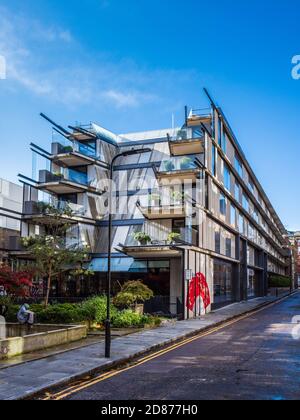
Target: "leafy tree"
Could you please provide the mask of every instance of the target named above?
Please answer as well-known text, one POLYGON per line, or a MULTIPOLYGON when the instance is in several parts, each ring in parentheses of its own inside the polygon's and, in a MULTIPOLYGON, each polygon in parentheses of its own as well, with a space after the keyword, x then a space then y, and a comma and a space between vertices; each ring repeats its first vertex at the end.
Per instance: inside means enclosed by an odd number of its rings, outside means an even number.
POLYGON ((46 234, 33 237, 23 238, 22 243, 25 248, 29 251, 34 258, 34 265, 37 274, 47 278, 47 285, 45 301, 45 307, 48 306, 52 280, 62 273, 73 272, 84 274, 89 271, 84 268, 84 263, 88 261, 89 256, 89 252, 88 248, 77 245, 68 246, 65 237, 72 223, 73 212, 68 205, 61 208, 43 203, 38 203, 41 214, 48 218, 45 227, 46 234))
POLYGON ((32 286, 32 282, 34 274, 34 271, 30 268, 25 268, 20 271, 13 271, 9 265, 5 264, 0 264, 0 285, 4 292, 10 297, 26 297, 30 296, 30 290, 32 286))
POLYGON ((154 296, 153 291, 140 281, 130 281, 125 283, 122 288, 120 293, 115 297, 114 302, 115 305, 121 307, 123 306, 128 307, 135 306, 139 303, 149 300, 154 296))
POLYGON ((34 257, 36 273, 47 278, 47 285, 45 301, 45 307, 48 306, 52 280, 60 274, 64 272, 68 272, 76 268, 85 271, 83 264, 88 261, 88 249, 77 246, 76 245, 68 247, 64 238, 52 236, 40 236, 35 238, 29 238, 28 243, 27 242, 27 238, 23 239, 23 244, 32 255, 34 257))

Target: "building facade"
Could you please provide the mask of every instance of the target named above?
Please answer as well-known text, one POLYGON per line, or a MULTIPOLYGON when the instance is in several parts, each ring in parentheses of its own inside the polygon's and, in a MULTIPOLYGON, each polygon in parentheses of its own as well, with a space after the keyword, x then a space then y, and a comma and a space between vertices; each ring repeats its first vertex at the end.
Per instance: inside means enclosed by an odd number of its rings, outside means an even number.
POLYGON ((113 292, 117 293, 121 284, 128 280, 142 279, 154 292, 155 298, 145 306, 147 312, 162 312, 183 318, 191 318, 210 311, 212 307, 217 307, 267 294, 269 274, 289 275, 290 255, 285 229, 248 162, 222 111, 208 94, 210 109, 186 110, 182 126, 163 130, 117 135, 95 124, 65 128, 58 125, 43 115, 53 126, 52 151, 47 151, 32 143, 31 148, 38 158, 44 161, 35 178, 21 177, 24 184, 24 199, 22 235, 29 236, 47 231, 47 220, 39 210, 38 201, 49 202, 56 206, 70 205, 74 213, 73 222, 66 242, 88 245, 91 252, 91 267, 96 275, 79 283, 69 278, 57 282, 52 294, 83 297, 106 292, 108 260, 108 189, 113 189, 113 233, 112 254, 113 292), (113 184, 109 179, 109 171, 112 158, 121 153, 114 168, 113 184), (147 153, 125 155, 134 149, 147 149, 147 153))
POLYGON ((13 183, 0 178, 0 261, 5 261, 8 259, 10 251, 15 249, 19 242, 21 227, 23 204, 23 190, 22 186, 13 183))
POLYGON ((295 286, 296 287, 300 287, 300 232, 298 231, 296 232, 289 232, 289 238, 291 246, 292 252, 292 269, 295 286))

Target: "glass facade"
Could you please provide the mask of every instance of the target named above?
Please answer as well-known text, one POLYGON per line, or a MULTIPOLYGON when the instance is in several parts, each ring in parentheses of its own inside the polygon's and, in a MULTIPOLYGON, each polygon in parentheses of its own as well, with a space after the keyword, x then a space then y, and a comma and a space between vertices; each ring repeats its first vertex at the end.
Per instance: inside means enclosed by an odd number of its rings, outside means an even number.
POLYGON ((233 280, 233 265, 219 260, 214 260, 214 306, 220 306, 225 305, 234 301, 233 280))

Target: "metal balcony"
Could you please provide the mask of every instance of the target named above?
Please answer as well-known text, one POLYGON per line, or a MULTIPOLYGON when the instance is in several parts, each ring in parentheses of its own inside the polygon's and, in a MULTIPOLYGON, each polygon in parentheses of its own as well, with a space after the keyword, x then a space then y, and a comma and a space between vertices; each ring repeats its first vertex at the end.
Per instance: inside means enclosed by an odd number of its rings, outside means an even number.
POLYGON ((56 174, 46 170, 39 171, 39 182, 37 186, 38 189, 46 191, 59 195, 76 193, 91 192, 97 192, 97 188, 91 185, 86 174, 71 169, 63 170, 63 173, 58 173, 56 174))
POLYGON ((192 109, 187 119, 187 124, 189 127, 198 126, 202 124, 211 124, 212 119, 212 115, 210 107, 205 109, 192 109))
POLYGON ((24 203, 24 214, 23 219, 32 223, 36 225, 46 226, 61 225, 68 223, 69 224, 76 224, 81 221, 85 214, 85 210, 83 206, 81 206, 71 203, 67 203, 62 201, 58 201, 51 203, 40 203, 33 201, 29 201, 24 203), (57 211, 51 211, 54 210, 59 210, 57 211))
POLYGON ((164 241, 158 240, 151 240, 151 242, 147 244, 135 244, 125 245, 119 244, 120 251, 125 254, 133 258, 174 258, 182 256, 179 247, 198 247, 198 231, 193 228, 181 228, 179 229, 174 229, 174 233, 178 233, 179 237, 175 241, 171 243, 165 239, 164 241))
POLYGON ((84 144, 77 141, 73 141, 72 143, 68 142, 68 145, 64 145, 58 142, 52 142, 52 151, 51 160, 55 163, 61 164, 66 167, 73 167, 80 166, 89 165, 97 163, 102 163, 102 165, 107 165, 104 161, 104 157, 96 151, 96 147, 86 143, 84 144))
POLYGON ((205 152, 204 134, 201 129, 195 129, 190 128, 186 129, 182 129, 176 132, 174 136, 168 136, 169 142, 170 151, 172 156, 180 156, 201 154, 205 152))
POLYGON ((204 160, 204 154, 202 155, 194 155, 181 157, 177 157, 171 158, 167 160, 162 161, 159 169, 155 169, 156 176, 159 182, 169 181, 175 184, 181 184, 185 182, 196 182, 203 168, 202 160, 204 160))

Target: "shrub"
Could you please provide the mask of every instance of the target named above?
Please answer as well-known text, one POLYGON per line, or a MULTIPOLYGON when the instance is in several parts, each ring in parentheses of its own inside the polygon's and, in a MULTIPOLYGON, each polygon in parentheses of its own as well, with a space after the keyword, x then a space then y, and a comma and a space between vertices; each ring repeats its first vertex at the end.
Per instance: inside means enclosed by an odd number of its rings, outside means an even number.
MULTIPOLYGON (((107 299, 104 295, 100 297, 96 297, 89 299, 85 301, 79 305, 81 313, 85 321, 95 322, 101 324, 103 324, 106 319, 107 305, 107 299)), ((111 305, 111 313, 113 317, 116 314, 117 310, 114 305, 111 305)))
POLYGON ((151 289, 150 289, 140 281, 130 281, 125 283, 122 288, 120 293, 116 297, 114 300, 114 304, 118 307, 129 307, 137 304, 141 302, 144 302, 151 299, 154 295, 151 289))
POLYGON ((287 288, 291 287, 292 281, 292 279, 287 277, 279 276, 271 276, 269 280, 269 287, 283 288, 287 288))
POLYGON ((112 323, 113 327, 118 328, 142 327, 144 327, 147 323, 149 319, 148 316, 144 315, 137 314, 137 313, 131 310, 123 310, 125 311, 117 312, 112 318, 112 323))

